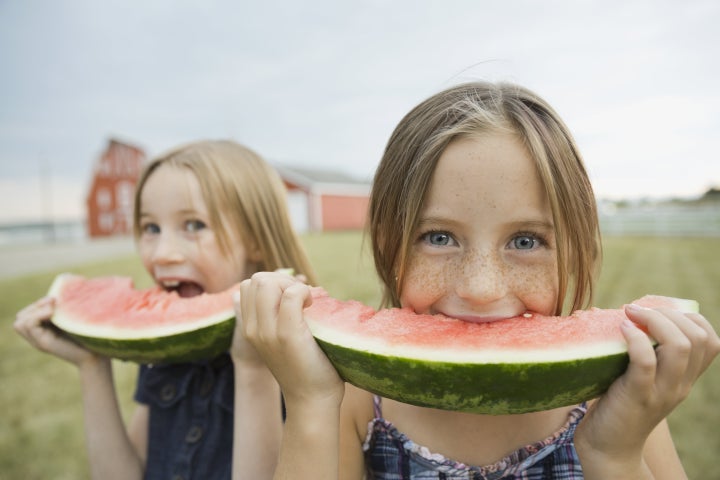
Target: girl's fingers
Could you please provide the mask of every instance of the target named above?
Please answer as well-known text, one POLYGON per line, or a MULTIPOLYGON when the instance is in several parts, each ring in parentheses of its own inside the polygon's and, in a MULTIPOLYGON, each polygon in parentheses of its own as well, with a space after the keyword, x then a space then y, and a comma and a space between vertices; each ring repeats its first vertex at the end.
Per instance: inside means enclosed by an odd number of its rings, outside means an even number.
POLYGON ((252 278, 253 290, 251 293, 254 303, 257 333, 260 339, 270 340, 276 338, 279 327, 278 324, 278 312, 282 296, 284 291, 294 280, 290 276, 283 274, 255 274, 252 278))
POLYGON ((51 304, 31 306, 19 315, 14 324, 15 331, 22 336, 30 345, 39 350, 46 352, 51 352, 59 340, 66 341, 64 336, 53 324, 49 323, 49 319, 52 314, 53 309, 51 304))
POLYGON ((686 371, 684 376, 681 380, 681 384, 685 384, 686 394, 690 391, 692 385, 705 369, 705 360, 709 352, 708 347, 709 333, 688 316, 680 312, 667 309, 658 310, 665 315, 680 330, 681 335, 678 339, 678 345, 671 352, 666 361, 673 362, 672 355, 684 355, 687 348, 687 358, 686 371))
POLYGON ((705 333, 704 340, 707 346, 704 353, 701 368, 701 373, 705 371, 716 357, 720 354, 720 337, 718 334, 704 316, 698 313, 690 313, 685 316, 689 319, 705 333))
POLYGON ((43 351, 50 351, 53 343, 57 341, 60 336, 58 332, 50 325, 44 324, 40 324, 30 327, 28 331, 31 343, 37 348, 43 351))
POLYGON ((625 374, 622 378, 624 389, 628 395, 635 396, 642 395, 654 385, 657 366, 657 360, 652 343, 646 334, 630 321, 626 321, 621 325, 622 331, 627 343, 630 362, 627 370, 625 374))
POLYGON ((33 338, 39 332, 45 331, 44 325, 52 316, 54 309, 54 299, 49 297, 45 297, 26 307, 17 314, 16 319, 13 326, 16 331, 34 345, 35 345, 33 338))
POLYGON ((239 289, 235 295, 235 301, 236 319, 239 325, 240 330, 245 338, 251 337, 254 330, 254 316, 250 314, 249 309, 252 304, 253 303, 245 300, 247 298, 251 298, 251 284, 250 280, 246 280, 242 282, 241 281, 239 289))
POLYGON ((254 290, 254 284, 249 278, 240 283, 239 293, 240 307, 237 313, 237 317, 240 322, 241 331, 246 339, 251 339, 255 337, 257 332, 257 316, 255 313, 254 290))
POLYGON ((302 333, 306 328, 302 313, 305 306, 309 306, 312 300, 307 285, 300 283, 295 283, 286 288, 283 292, 278 309, 278 333, 281 339, 286 340, 293 340, 296 334, 302 333))
POLYGON ((273 342, 287 330, 295 332, 301 318, 289 315, 289 312, 300 312, 309 299, 309 288, 292 277, 281 273, 260 272, 253 275, 251 279, 242 282, 240 287, 242 327, 246 337, 273 342), (287 306, 283 307, 286 302, 287 306))
POLYGON ((693 384, 715 355, 713 351, 712 338, 717 336, 709 325, 703 327, 701 319, 697 317, 692 317, 671 309, 649 309, 641 307, 633 306, 627 308, 626 312, 631 319, 646 328, 650 336, 656 340, 658 345, 655 349, 655 353, 657 360, 654 383, 657 390, 666 394, 673 394, 673 398, 681 400, 688 394, 693 384))
POLYGON ((15 325, 20 326, 30 322, 49 319, 52 315, 54 307, 54 299, 50 297, 44 297, 24 308, 16 315, 16 320, 15 325))
POLYGON ((241 295, 240 288, 232 293, 233 306, 234 308, 236 319, 236 323, 233 337, 234 339, 233 343, 236 343, 235 337, 241 337, 243 338, 238 338, 237 342, 243 342, 245 338, 244 324, 243 320, 241 295))

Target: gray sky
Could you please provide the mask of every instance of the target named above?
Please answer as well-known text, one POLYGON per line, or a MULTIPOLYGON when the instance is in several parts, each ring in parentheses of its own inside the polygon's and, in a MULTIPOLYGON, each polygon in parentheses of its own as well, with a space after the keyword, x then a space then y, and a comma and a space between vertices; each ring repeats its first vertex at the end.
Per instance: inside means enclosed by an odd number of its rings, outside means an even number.
POLYGON ((395 123, 414 105, 436 91, 462 81, 477 79, 516 81, 540 93, 557 109, 577 138, 599 197, 695 196, 720 183, 720 58, 720 2, 710 0, 670 1, 560 0, 491 2, 478 0, 276 1, 0 0, 0 206, 0 220, 80 217, 94 162, 111 136, 138 145, 152 156, 181 143, 202 138, 231 138, 246 144, 276 164, 324 167, 370 178, 395 123))

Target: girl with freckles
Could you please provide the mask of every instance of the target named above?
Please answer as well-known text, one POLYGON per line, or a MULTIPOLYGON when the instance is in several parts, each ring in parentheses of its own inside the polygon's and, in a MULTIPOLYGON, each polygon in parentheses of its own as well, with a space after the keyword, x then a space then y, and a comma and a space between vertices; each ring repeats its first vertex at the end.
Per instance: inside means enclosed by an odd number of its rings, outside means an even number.
MULTIPOLYGON (((376 269, 384 287, 383 307, 407 307, 422 314, 442 314, 469 322, 491 322, 528 313, 553 315, 590 306, 601 253, 595 199, 581 158, 570 132, 552 108, 538 95, 517 85, 476 82, 452 87, 423 101, 403 118, 390 138, 374 179, 369 211, 369 229, 376 269)), ((287 414, 276 478, 407 479, 661 479, 674 480, 686 478, 665 420, 720 351, 720 339, 707 320, 698 314, 684 314, 671 310, 627 307, 628 322, 621 327, 629 348, 630 366, 602 397, 587 403, 527 414, 490 416, 424 408, 378 397, 343 382, 313 339, 303 318, 303 308, 312 302, 308 286, 274 273, 259 273, 242 283, 239 309, 244 333, 279 381, 286 400, 287 414), (655 350, 647 335, 632 322, 645 327, 660 346, 655 350)))

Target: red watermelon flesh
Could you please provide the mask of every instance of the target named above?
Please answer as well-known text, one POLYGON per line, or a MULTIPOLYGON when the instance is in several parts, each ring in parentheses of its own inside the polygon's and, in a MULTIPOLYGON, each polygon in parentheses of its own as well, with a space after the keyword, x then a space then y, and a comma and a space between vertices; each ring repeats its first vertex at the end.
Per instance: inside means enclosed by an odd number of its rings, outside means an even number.
POLYGON ((213 357, 229 349, 235 322, 232 294, 236 287, 214 294, 205 293, 190 297, 181 297, 176 291, 166 291, 158 286, 139 290, 134 288, 132 279, 118 276, 90 278, 69 274, 60 274, 53 283, 48 294, 56 299, 56 306, 52 321, 55 325, 90 350, 115 358, 145 363, 172 363, 213 357))

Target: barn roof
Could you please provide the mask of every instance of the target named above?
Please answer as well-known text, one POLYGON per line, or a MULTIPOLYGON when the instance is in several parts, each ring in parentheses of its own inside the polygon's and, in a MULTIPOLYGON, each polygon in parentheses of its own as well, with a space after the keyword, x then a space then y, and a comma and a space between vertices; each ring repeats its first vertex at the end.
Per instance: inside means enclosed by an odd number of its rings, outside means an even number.
POLYGON ((349 194, 368 194, 370 190, 371 185, 370 181, 358 178, 337 170, 327 169, 320 169, 305 167, 286 166, 274 165, 283 180, 291 186, 304 191, 316 193, 337 191, 349 194))

